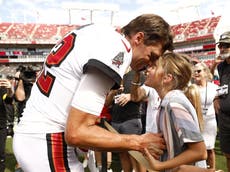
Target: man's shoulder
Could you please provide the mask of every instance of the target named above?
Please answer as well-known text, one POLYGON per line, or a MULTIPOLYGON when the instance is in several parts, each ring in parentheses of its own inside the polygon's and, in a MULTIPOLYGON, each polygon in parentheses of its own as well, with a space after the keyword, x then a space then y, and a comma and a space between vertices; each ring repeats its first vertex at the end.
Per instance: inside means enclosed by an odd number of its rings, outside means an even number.
POLYGON ((218 67, 217 65, 218 70, 228 66, 230 67, 230 66, 225 60, 223 62, 219 63, 218 67))
POLYGON ((220 76, 222 75, 224 71, 228 73, 230 70, 230 64, 229 64, 225 61, 224 61, 220 63, 217 67, 218 72, 220 76))

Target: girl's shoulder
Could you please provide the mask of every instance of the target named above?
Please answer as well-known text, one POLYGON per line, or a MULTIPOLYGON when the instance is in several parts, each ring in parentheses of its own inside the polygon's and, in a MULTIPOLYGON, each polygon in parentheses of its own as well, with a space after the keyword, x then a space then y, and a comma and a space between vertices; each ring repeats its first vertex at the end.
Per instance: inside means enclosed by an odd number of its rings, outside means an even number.
POLYGON ((189 102, 187 98, 183 92, 184 91, 178 90, 173 90, 169 92, 168 92, 165 97, 164 97, 162 101, 162 105, 165 106, 170 103, 178 103, 183 105, 184 104, 188 104, 189 102))

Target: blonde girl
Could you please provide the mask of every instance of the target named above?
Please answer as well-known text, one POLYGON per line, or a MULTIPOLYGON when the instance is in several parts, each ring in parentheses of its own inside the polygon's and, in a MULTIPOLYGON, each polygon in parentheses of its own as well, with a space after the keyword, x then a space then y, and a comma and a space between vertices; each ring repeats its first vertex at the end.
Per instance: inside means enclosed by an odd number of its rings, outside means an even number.
MULTIPOLYGON (((196 102, 192 102, 185 96, 189 94, 189 84, 192 74, 191 66, 188 56, 171 52, 167 52, 157 61, 156 65, 148 68, 147 71, 147 76, 145 84, 156 89, 162 101, 161 102, 157 118, 158 132, 162 133, 165 140, 167 149, 161 157, 161 161, 154 159, 150 154, 148 150, 145 151, 146 156, 150 163, 153 170, 169 172, 178 170, 178 167, 184 164, 196 166, 198 161, 206 159, 207 155, 205 145, 201 134, 196 111, 193 105, 196 102)), ((199 97, 193 97, 195 101, 199 99, 199 97)), ((203 167, 205 162, 198 164, 203 167)))

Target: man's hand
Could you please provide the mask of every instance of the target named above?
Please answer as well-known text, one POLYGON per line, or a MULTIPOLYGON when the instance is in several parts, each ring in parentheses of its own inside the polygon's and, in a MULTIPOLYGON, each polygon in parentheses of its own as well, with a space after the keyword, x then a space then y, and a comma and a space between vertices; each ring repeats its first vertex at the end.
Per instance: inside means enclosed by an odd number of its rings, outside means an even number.
POLYGON ((160 155, 164 154, 163 153, 163 150, 166 149, 166 148, 165 142, 162 136, 162 134, 152 133, 147 133, 142 135, 144 141, 145 139, 146 143, 146 144, 144 148, 143 147, 143 152, 144 154, 146 148, 150 154, 156 159, 159 159, 160 155))
POLYGON ((8 91, 6 93, 7 97, 12 97, 14 93, 12 88, 12 84, 11 84, 10 80, 6 79, 2 79, 4 78, 0 79, 0 87, 5 89, 8 91))
POLYGON ((0 79, 0 86, 6 88, 11 88, 11 84, 9 80, 7 79, 0 79))

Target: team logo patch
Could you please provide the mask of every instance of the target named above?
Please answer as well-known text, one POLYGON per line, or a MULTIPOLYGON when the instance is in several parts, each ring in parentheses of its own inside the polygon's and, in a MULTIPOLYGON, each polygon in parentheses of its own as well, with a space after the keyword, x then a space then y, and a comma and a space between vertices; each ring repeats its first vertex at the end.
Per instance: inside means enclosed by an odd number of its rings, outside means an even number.
POLYGON ((112 64, 117 66, 119 69, 120 65, 124 64, 123 63, 124 55, 124 52, 119 52, 112 60, 112 64))

